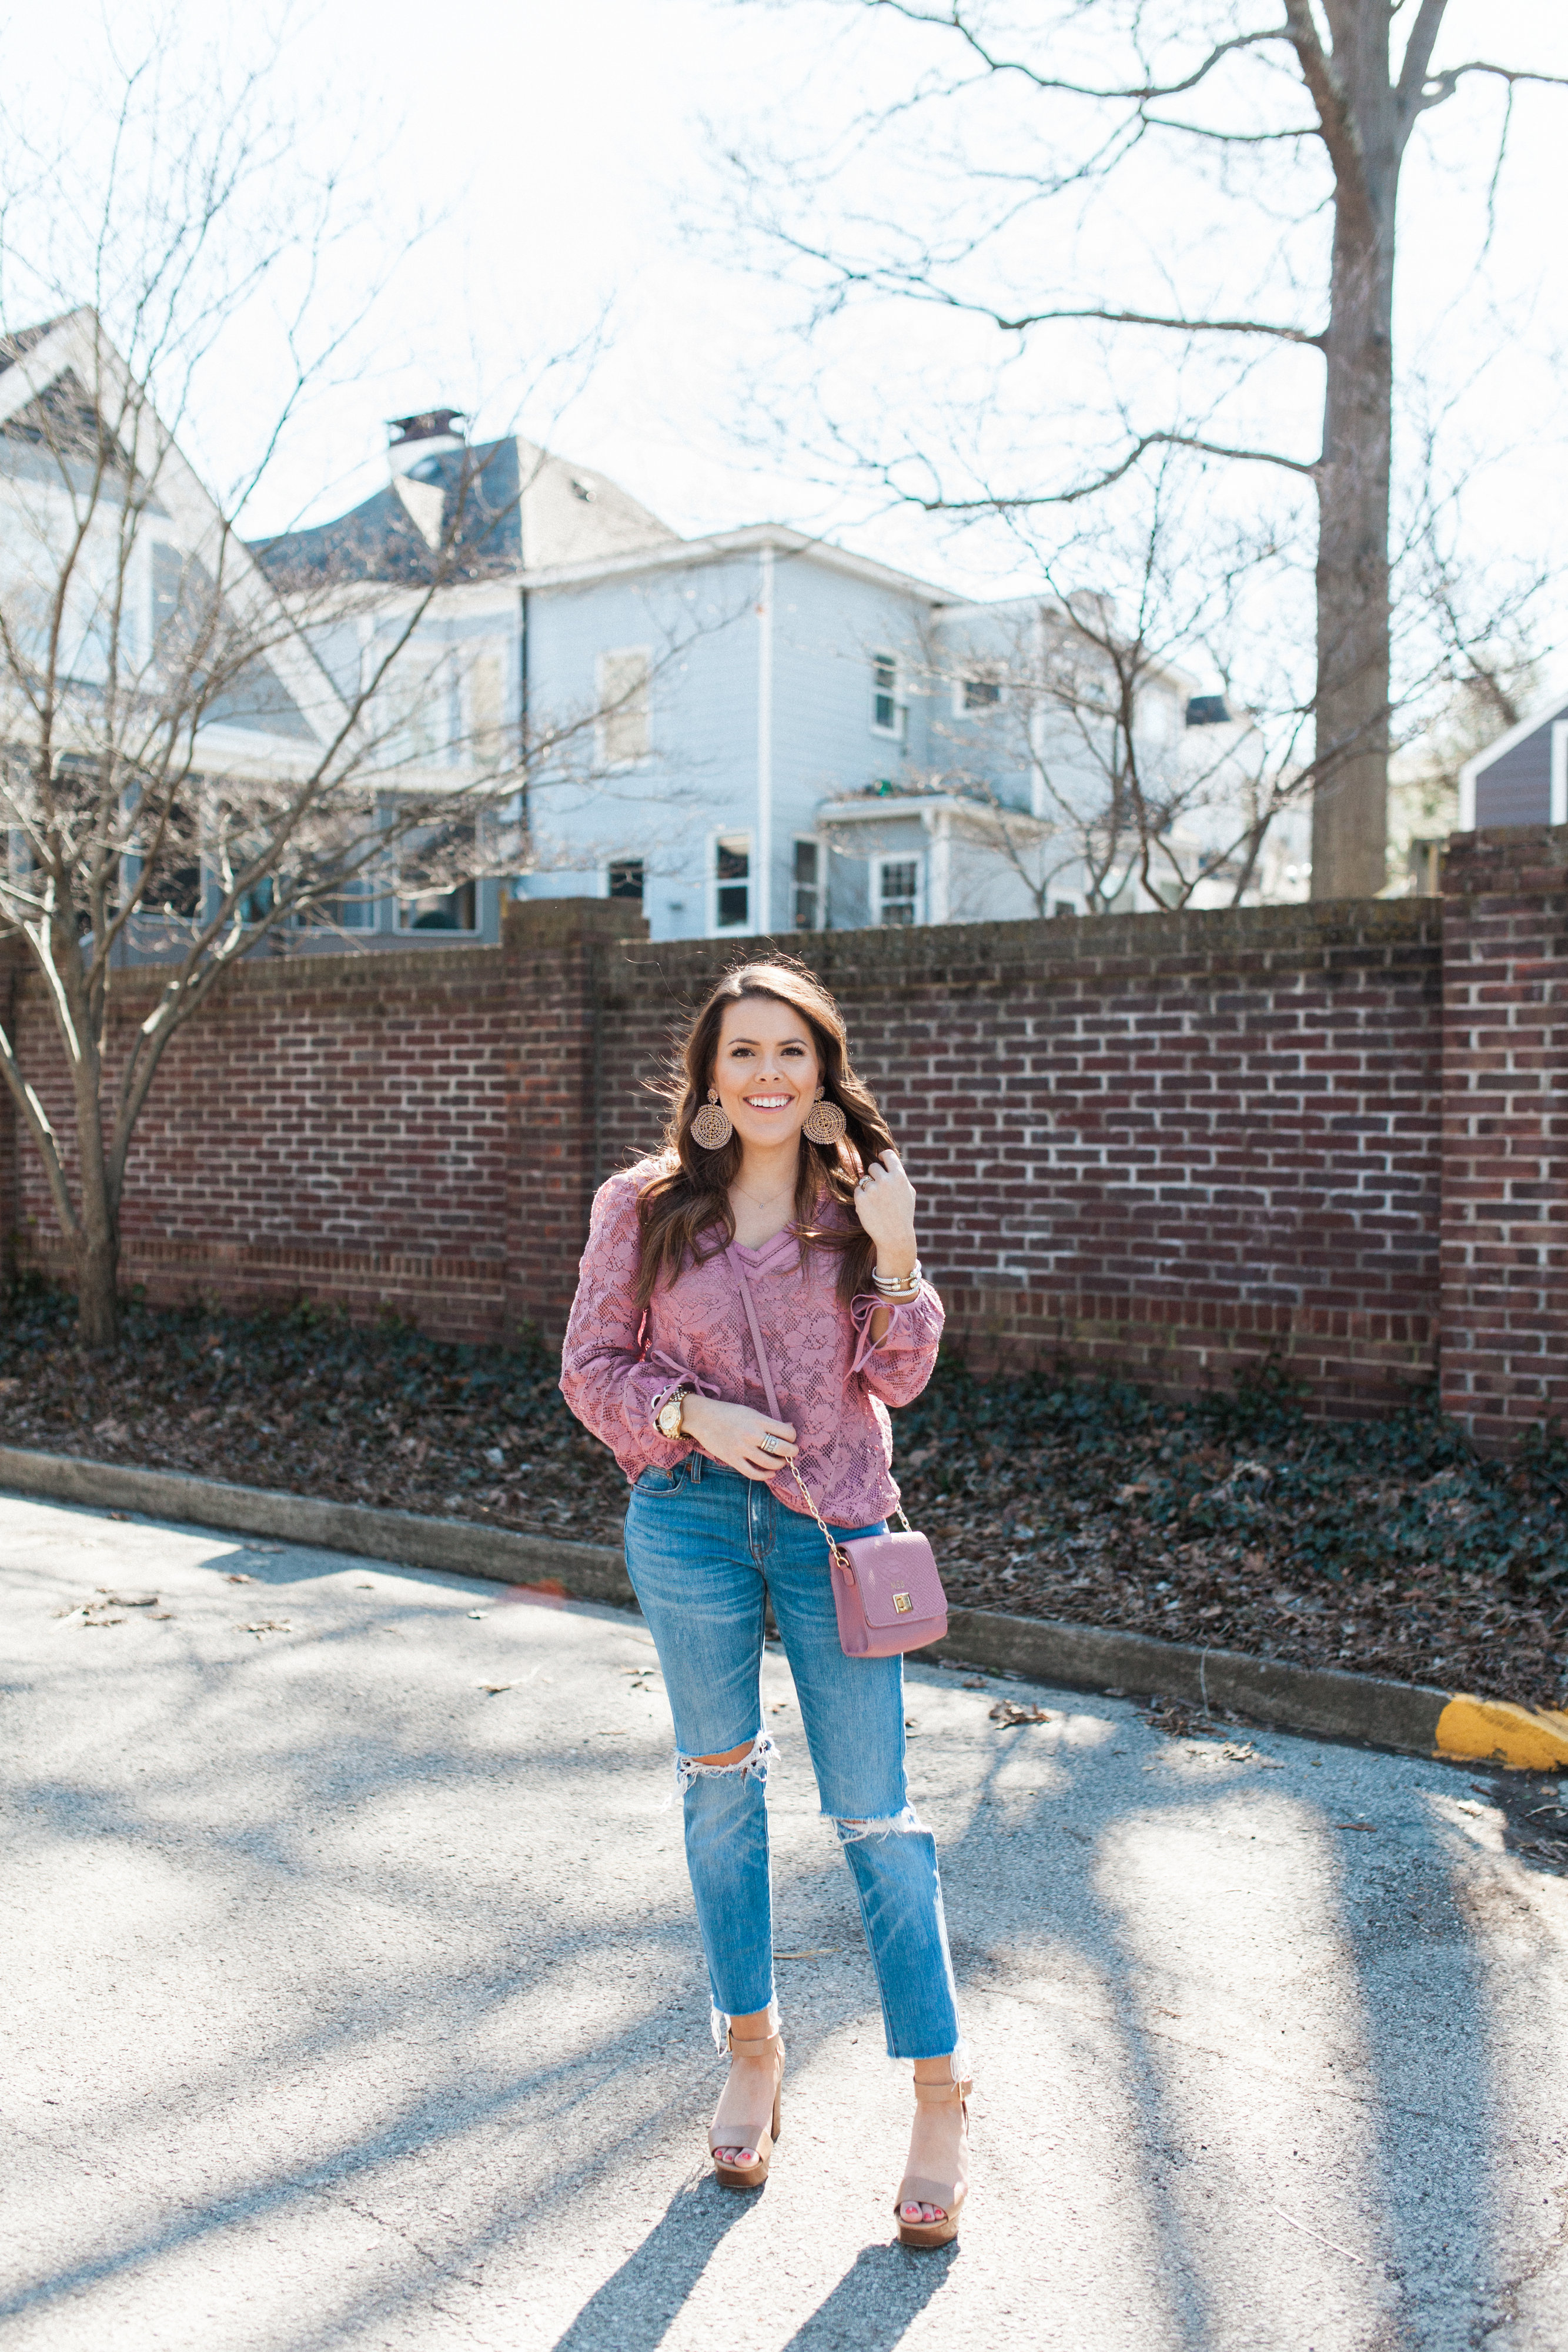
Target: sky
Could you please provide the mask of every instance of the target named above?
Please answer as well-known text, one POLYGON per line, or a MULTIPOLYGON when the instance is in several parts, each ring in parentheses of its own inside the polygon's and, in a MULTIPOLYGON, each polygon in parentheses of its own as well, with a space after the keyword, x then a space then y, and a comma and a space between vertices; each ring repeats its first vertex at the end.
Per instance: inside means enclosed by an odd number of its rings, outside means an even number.
MULTIPOLYGON (((522 426, 611 475, 685 534, 771 518, 822 531, 972 593, 1009 586, 993 549, 829 478, 802 438, 756 447, 770 382, 798 365, 778 337, 793 304, 767 276, 735 267, 732 197, 715 159, 715 142, 809 142, 891 86, 894 52, 859 11, 737 0, 479 0, 457 13, 396 0, 329 0, 289 18, 265 102, 299 114, 298 186, 338 162, 364 224, 325 257, 318 318, 351 316, 368 282, 391 274, 370 321, 350 333, 334 373, 290 427, 246 520, 255 533, 339 511, 384 479, 387 417, 444 402, 474 411, 477 430, 522 426)), ((1521 100, 1490 251, 1479 253, 1498 94, 1478 92, 1418 131, 1404 205, 1400 334, 1453 409, 1449 427, 1494 458, 1475 529, 1499 549, 1553 539, 1564 483, 1556 391, 1568 273, 1560 231, 1568 96, 1521 100)), ((208 5, 141 14, 141 0, 120 0, 111 18, 78 0, 3 20, 0 80, 32 121, 70 120, 86 71, 103 73, 111 44, 130 58, 159 25, 174 69, 198 84, 214 58, 255 51, 257 12, 208 5)), ((235 479, 265 438, 277 395, 275 347, 258 328, 218 346, 181 437, 214 480, 235 479)), ((1568 34, 1559 0, 1453 0, 1444 51, 1452 57, 1498 54, 1568 72, 1568 34)), ((929 327, 883 311, 841 328, 833 349, 840 403, 884 408, 929 327)), ((1251 278, 1252 257, 1217 228, 1217 283, 1251 278)), ((270 199, 286 215, 298 187, 287 157, 270 175, 270 199)), ((1288 429, 1312 434, 1315 388, 1288 429)))

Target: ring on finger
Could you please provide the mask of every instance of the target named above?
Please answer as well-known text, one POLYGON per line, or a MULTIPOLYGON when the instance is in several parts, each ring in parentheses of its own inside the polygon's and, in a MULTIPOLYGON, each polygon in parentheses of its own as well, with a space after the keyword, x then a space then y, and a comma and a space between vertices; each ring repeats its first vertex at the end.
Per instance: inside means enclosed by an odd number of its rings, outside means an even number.
POLYGON ((764 1433, 758 1443, 758 1451, 770 1455, 782 1454, 785 1442, 774 1433, 769 1431, 764 1433))

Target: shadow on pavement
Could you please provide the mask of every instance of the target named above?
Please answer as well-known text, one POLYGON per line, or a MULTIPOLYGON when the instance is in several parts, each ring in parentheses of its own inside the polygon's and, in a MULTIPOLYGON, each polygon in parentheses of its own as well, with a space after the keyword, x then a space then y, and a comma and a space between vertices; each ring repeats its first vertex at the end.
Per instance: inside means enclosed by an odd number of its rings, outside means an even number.
POLYGON ((654 2352, 690 2295, 719 2243, 749 2210, 753 2200, 725 2190, 708 2178, 679 2190, 654 2228, 614 2274, 600 2287, 557 2341, 552 2352, 654 2352))
POLYGON ((892 2352, 932 2298, 946 2283, 959 2256, 958 2245, 916 2252, 894 2244, 878 2243, 862 2248, 850 2270, 781 2348, 784 2352, 892 2352))

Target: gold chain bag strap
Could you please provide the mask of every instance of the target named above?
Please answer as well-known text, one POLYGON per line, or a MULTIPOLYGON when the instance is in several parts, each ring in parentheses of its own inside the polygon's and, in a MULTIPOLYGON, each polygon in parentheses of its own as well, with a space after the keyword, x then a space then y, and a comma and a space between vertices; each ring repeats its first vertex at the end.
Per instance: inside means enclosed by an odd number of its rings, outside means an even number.
MULTIPOLYGON (((827 1525, 794 1461, 788 1465, 826 1542, 841 1649, 851 1657, 878 1657, 917 1650, 946 1635, 947 1604, 928 1538, 912 1528, 901 1506, 897 1511, 904 1530, 838 1541, 827 1525)), ((724 1251, 743 1302, 770 1418, 782 1423, 787 1417, 780 1409, 749 1281, 731 1246, 724 1251)))

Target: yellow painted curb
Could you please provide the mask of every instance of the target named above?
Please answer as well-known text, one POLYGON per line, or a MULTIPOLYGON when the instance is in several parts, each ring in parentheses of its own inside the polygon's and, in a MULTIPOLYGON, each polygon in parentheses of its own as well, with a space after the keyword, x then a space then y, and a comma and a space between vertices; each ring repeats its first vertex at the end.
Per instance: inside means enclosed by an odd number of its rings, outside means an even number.
POLYGON ((1452 1758, 1497 1762, 1512 1769, 1542 1770, 1568 1766, 1568 1714, 1531 1710, 1511 1703, 1490 1702, 1465 1695, 1455 1695, 1442 1710, 1435 1731, 1437 1753, 1452 1758))

